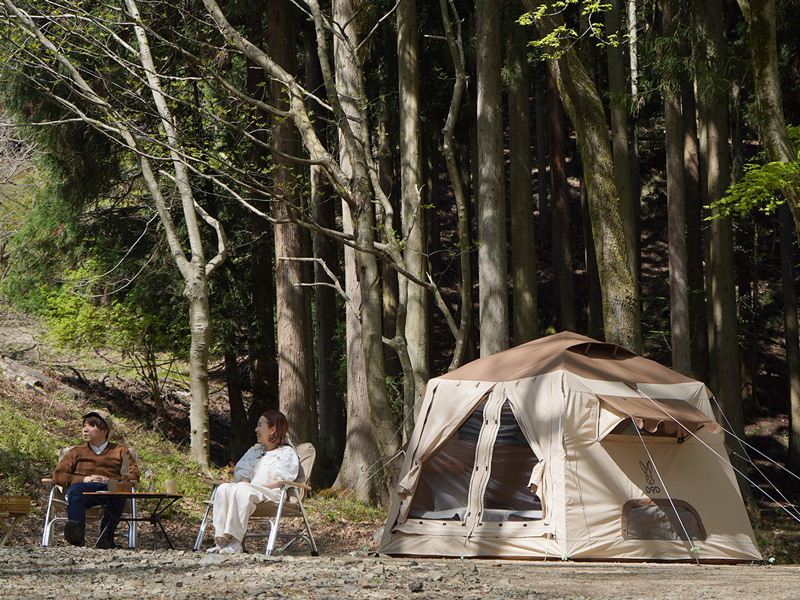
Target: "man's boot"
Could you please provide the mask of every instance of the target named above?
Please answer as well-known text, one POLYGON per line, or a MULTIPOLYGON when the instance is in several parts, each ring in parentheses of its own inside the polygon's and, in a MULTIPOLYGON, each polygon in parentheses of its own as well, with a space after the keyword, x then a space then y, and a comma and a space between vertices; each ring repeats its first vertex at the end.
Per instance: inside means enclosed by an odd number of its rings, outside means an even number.
POLYGON ((101 526, 101 535, 96 543, 96 547, 102 549, 112 549, 116 547, 114 540, 114 535, 118 524, 117 520, 113 520, 105 526, 101 526))
POLYGON ((65 523, 64 530, 64 537, 67 542, 75 546, 83 546, 85 542, 85 523, 70 520, 65 523))

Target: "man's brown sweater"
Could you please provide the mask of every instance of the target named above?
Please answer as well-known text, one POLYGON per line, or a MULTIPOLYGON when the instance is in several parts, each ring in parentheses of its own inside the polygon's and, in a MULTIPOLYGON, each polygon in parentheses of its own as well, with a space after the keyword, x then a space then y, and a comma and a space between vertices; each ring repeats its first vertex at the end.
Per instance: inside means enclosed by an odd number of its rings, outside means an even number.
POLYGON ((66 489, 74 483, 84 481, 85 476, 100 475, 113 479, 120 479, 124 457, 127 456, 129 464, 129 471, 128 479, 139 481, 138 467, 132 454, 127 447, 110 442, 98 456, 87 443, 70 449, 59 462, 52 476, 56 483, 66 489))

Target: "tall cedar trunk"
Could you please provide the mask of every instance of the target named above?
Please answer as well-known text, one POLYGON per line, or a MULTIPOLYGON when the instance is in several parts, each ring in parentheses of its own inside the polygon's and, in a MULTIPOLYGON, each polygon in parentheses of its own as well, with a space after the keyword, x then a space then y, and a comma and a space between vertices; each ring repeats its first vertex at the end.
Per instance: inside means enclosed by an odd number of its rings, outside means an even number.
MULTIPOLYGON (((325 267, 338 279, 341 275, 340 260, 337 244, 327 235, 316 232, 313 236, 313 257, 325 265, 315 263, 314 275, 316 348, 318 397, 319 437, 318 460, 324 474, 332 481, 343 456, 346 437, 346 409, 343 395, 337 393, 335 333, 340 319, 335 290, 330 287, 331 279, 325 267)), ((313 220, 325 228, 334 229, 336 214, 332 191, 322 168, 315 165, 310 169, 311 205, 313 220)), ((306 80, 308 89, 324 90, 313 25, 309 23, 303 29, 306 80)), ((325 140, 324 130, 327 125, 324 119, 316 118, 312 123, 320 140, 325 140)), ((313 115, 323 114, 323 109, 320 105, 313 115)))
MULTIPOLYGON (((691 355, 689 321, 688 275, 686 240, 684 161, 684 137, 681 104, 680 82, 674 77, 665 83, 664 95, 665 105, 667 195, 668 225, 670 308, 672 357, 672 369, 691 377, 691 355)), ((677 27, 674 0, 667 0, 663 5, 663 31, 666 38, 673 38, 677 27)))
MULTIPOLYGON (((278 368, 276 360, 274 309, 275 305, 275 281, 272 275, 274 260, 272 232, 268 222, 260 216, 252 216, 251 231, 255 242, 250 260, 251 277, 249 283, 252 294, 250 328, 248 333, 252 394, 252 401, 249 411, 249 428, 252 432, 260 416, 266 409, 278 409, 278 368), (264 276, 254 274, 270 274, 264 276)), ((264 72, 247 59, 246 87, 248 94, 255 98, 266 99, 266 83, 264 72)), ((268 167, 268 158, 262 147, 254 145, 250 158, 254 172, 265 172, 268 167)), ((254 135, 264 138, 261 132, 267 127, 267 119, 263 110, 252 109, 250 127, 255 130, 254 135)), ((262 15, 260 9, 254 5, 252 19, 257 29, 254 33, 260 37, 262 15)), ((250 437, 252 443, 256 440, 253 432, 250 437)), ((259 200, 266 201, 266 197, 259 200)))
MULTIPOLYGON (((636 6, 636 0, 626 0, 628 28, 627 26, 629 62, 630 96, 632 106, 639 107, 638 88, 638 49, 637 44, 638 36, 636 6)), ((638 112, 638 107, 633 112, 629 121, 630 125, 631 187, 632 204, 634 212, 634 222, 639 224, 641 192, 639 157, 638 112)), ((637 242, 640 237, 637 233, 637 242)))
MULTIPOLYGON (((234 328, 226 327, 224 335, 223 348, 224 367, 230 412, 231 431, 226 458, 231 461, 237 461, 245 452, 250 444, 249 428, 242 390, 241 377, 239 371, 237 351, 237 337, 234 328)), ((234 275, 229 268, 223 268, 219 274, 218 283, 221 297, 228 299, 222 302, 222 319, 237 322, 238 312, 238 302, 232 300, 231 285, 234 275)), ((226 267, 231 265, 227 262, 226 267)))
MULTIPOLYGON (((531 165, 530 92, 529 71, 527 61, 527 37, 522 26, 514 22, 514 18, 507 18, 510 33, 507 44, 509 125, 510 175, 511 236, 512 246, 513 310, 513 337, 516 345, 538 338, 538 319, 535 232, 531 165)), ((507 11, 515 17, 522 9, 521 2, 513 3, 514 9, 507 11)))
POLYGON ((549 136, 547 122, 547 99, 546 80, 548 76, 548 70, 540 63, 534 71, 536 102, 536 140, 537 162, 538 204, 539 213, 538 242, 542 248, 552 239, 551 226, 552 209, 548 198, 548 182, 547 165, 548 143, 549 136))
POLYGON ((684 177, 686 208, 690 325, 692 377, 701 381, 709 382, 708 323, 707 314, 704 275, 704 256, 702 208, 696 108, 693 80, 685 74, 682 81, 682 114, 684 137, 684 177))
POLYGON ((476 0, 476 58, 477 74, 478 200, 477 204, 478 236, 479 311, 480 327, 480 356, 485 357, 508 348, 509 329, 508 324, 508 293, 507 276, 505 178, 503 147, 503 129, 501 71, 500 14, 496 2, 489 0, 476 0))
MULTIPOLYGON (((779 74, 776 35, 776 8, 774 0, 749 0, 749 15, 746 3, 740 2, 750 25, 750 41, 757 102, 757 112, 759 128, 759 138, 765 150, 769 161, 782 162, 792 162, 796 159, 789 140, 784 117, 779 74)), ((783 270, 787 357, 789 372, 790 404, 789 462, 796 472, 800 465, 800 378, 796 300, 794 292, 794 278, 791 273, 791 245, 784 237, 790 229, 787 212, 791 212, 794 219, 796 234, 800 237, 800 207, 797 188, 784 190, 789 210, 781 209, 781 251, 783 270)))
MULTIPOLYGON (((346 293, 351 300, 347 310, 348 388, 347 444, 342 468, 336 482, 336 487, 354 487, 363 491, 362 500, 383 502, 394 485, 392 468, 385 469, 383 480, 372 477, 365 467, 375 464, 379 458, 392 458, 397 443, 388 407, 382 346, 380 284, 377 261, 373 255, 346 248, 345 253, 346 293)), ((364 156, 357 155, 357 150, 342 133, 340 137, 340 164, 351 179, 351 190, 355 203, 353 209, 344 201, 343 206, 345 230, 352 233, 356 243, 367 247, 375 237, 375 223, 364 156)), ((363 120, 361 91, 358 84, 359 68, 345 43, 334 37, 335 72, 337 89, 341 91, 341 100, 356 138, 363 143, 367 123, 363 120)), ((334 19, 350 39, 351 47, 357 46, 358 33, 352 0, 334 0, 334 19)))
MULTIPOLYGON (((377 143, 377 160, 380 185, 393 207, 393 216, 398 214, 396 186, 394 168, 395 158, 388 130, 389 122, 385 97, 379 101, 380 109, 378 120, 377 143)), ((387 262, 382 262, 380 266, 382 286, 382 318, 384 335, 389 338, 396 337, 398 326, 399 283, 397 273, 387 262)), ((401 365, 396 352, 388 345, 384 345, 383 349, 385 362, 386 376, 391 377, 399 377, 402 373, 401 365)), ((389 242, 383 237, 384 229, 383 224, 379 223, 378 228, 383 243, 389 242)), ((397 230, 397 218, 394 218, 391 227, 393 231, 397 230)))
MULTIPOLYGON (((417 9, 416 0, 405 0, 399 3, 397 10, 397 35, 399 110, 399 132, 402 232, 406 243, 403 255, 406 266, 410 274, 424 281, 428 267, 427 230, 422 199, 423 178, 420 140, 421 136, 417 9)), ((427 291, 419 285, 404 280, 403 285, 407 285, 407 302, 404 337, 413 371, 414 393, 411 398, 415 405, 430 375, 430 358, 429 354, 430 332, 428 316, 429 310, 429 296, 427 291)), ((406 414, 410 417, 406 421, 407 432, 413 426, 414 406, 406 406, 406 414)))
POLYGON ((569 193, 566 174, 566 144, 564 128, 564 120, 561 102, 555 80, 548 74, 548 99, 550 163, 553 215, 552 251, 553 259, 553 283, 555 322, 557 331, 576 331, 574 287, 572 260, 572 231, 569 193))
MULTIPOLYGON (((638 227, 633 201, 631 177, 632 171, 630 153, 630 142, 627 103, 628 98, 623 49, 623 45, 609 45, 607 49, 608 59, 608 77, 614 171, 615 180, 620 198, 627 248, 634 285, 639 288, 639 253, 638 227)), ((606 13, 606 28, 609 36, 615 35, 621 37, 621 14, 620 5, 624 0, 611 0, 609 9, 606 13)))
MULTIPOLYGON (((612 152, 603 105, 596 88, 573 48, 567 48, 558 59, 549 60, 548 64, 557 83, 565 107, 575 127, 583 158, 588 201, 603 297, 603 317, 606 341, 618 344, 639 353, 643 350, 639 314, 639 298, 630 270, 620 202, 614 178, 612 152)), ((547 35, 564 22, 561 15, 543 15, 537 24, 542 35, 547 35)), ((526 0, 526 5, 533 11, 540 4, 540 0, 526 0)))
POLYGON ((796 473, 800 470, 800 334, 798 334, 797 301, 793 260, 794 254, 793 222, 789 206, 784 205, 778 208, 780 220, 780 246, 783 292, 785 338, 790 401, 789 420, 789 438, 787 468, 796 473))
MULTIPOLYGON (((274 166, 272 174, 276 197, 283 199, 274 204, 274 216, 278 222, 274 226, 279 398, 281 411, 286 415, 294 442, 317 441, 316 401, 310 362, 313 357, 313 348, 307 346, 308 337, 307 333, 311 326, 310 300, 307 291, 300 284, 305 282, 304 263, 293 258, 304 258, 304 231, 298 225, 288 222, 289 212, 302 203, 298 192, 300 175, 295 164, 284 156, 300 156, 302 151, 299 133, 290 119, 274 119, 272 126, 272 145, 276 151, 271 158, 274 166)), ((274 61, 292 76, 296 73, 295 56, 295 32, 291 0, 274 0, 267 4, 267 42, 274 61)), ((273 104, 280 109, 288 108, 287 90, 274 80, 269 88, 273 104)))
MULTIPOLYGON (((717 216, 711 221, 709 265, 708 275, 711 327, 713 331, 712 348, 714 390, 733 435, 726 436, 726 442, 733 450, 731 457, 734 468, 742 474, 746 470, 745 453, 736 438, 743 439, 744 427, 741 392, 732 225, 730 219, 717 216)), ((729 141, 727 86, 718 85, 700 95, 706 99, 705 105, 707 148, 707 201, 712 204, 721 198, 730 184, 731 160, 729 141)), ((722 0, 710 0, 701 15, 705 38, 708 43, 707 65, 717 82, 725 80, 725 51, 723 23, 719 17, 723 12, 722 0)), ((740 488, 744 497, 750 498, 749 484, 738 474, 740 488)))
POLYGON ((593 236, 585 181, 582 177, 580 189, 581 217, 584 233, 584 258, 586 266, 588 295, 587 310, 589 337, 602 340, 604 336, 602 301, 602 293, 597 265, 594 241, 593 236))

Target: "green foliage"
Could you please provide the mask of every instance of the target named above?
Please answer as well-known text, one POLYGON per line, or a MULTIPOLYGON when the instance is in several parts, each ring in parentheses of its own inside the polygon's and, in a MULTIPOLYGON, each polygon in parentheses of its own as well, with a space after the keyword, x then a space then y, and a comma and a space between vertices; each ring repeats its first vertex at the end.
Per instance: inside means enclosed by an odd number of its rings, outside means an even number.
POLYGON ((51 475, 57 460, 57 449, 62 445, 57 435, 43 427, 41 415, 34 415, 0 395, 0 494, 37 496, 37 487, 41 486, 41 478, 51 475))
POLYGON ((800 127, 788 127, 790 138, 794 148, 797 160, 790 162, 771 162, 764 164, 753 162, 745 165, 743 177, 730 188, 725 196, 711 206, 717 209, 720 216, 728 216, 732 214, 743 214, 758 210, 769 215, 785 202, 784 191, 793 190, 800 194, 800 127))
POLYGON ((540 22, 547 17, 557 16, 561 18, 561 22, 539 39, 530 42, 530 46, 538 51, 542 59, 558 59, 573 44, 585 36, 589 36, 595 39, 600 46, 607 45, 617 46, 621 41, 617 35, 606 36, 604 24, 598 20, 599 16, 610 9, 611 5, 601 0, 592 0, 588 2, 580 2, 576 0, 558 0, 550 3, 543 3, 534 11, 523 14, 517 21, 522 25, 533 25, 540 22), (568 19, 560 17, 577 8, 579 9, 580 20, 582 25, 577 27, 570 24, 568 19), (580 29, 585 22, 585 30, 580 29))

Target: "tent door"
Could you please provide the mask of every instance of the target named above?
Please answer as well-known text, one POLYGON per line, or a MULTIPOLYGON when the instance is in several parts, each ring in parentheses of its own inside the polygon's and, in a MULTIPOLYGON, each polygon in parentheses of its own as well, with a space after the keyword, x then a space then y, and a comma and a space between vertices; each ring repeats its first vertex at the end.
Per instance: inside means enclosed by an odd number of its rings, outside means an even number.
POLYGON ((530 475, 537 461, 514 416, 511 407, 501 386, 497 386, 490 395, 484 408, 484 416, 475 454, 475 462, 469 490, 468 511, 465 524, 469 536, 484 522, 536 520, 541 519, 541 505, 528 486, 530 475))

